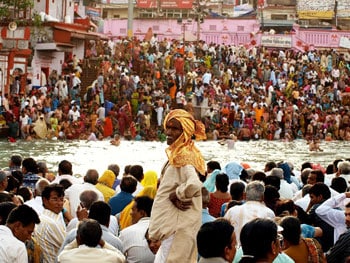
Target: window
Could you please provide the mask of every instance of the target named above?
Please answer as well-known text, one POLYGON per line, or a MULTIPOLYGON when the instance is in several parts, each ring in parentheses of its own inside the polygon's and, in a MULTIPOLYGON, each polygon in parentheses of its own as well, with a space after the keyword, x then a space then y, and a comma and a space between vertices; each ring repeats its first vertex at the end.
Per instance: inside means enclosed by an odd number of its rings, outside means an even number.
POLYGON ((217 30, 216 25, 209 25, 209 30, 212 31, 216 31, 217 30))
POLYGON ((237 31, 244 31, 244 26, 237 26, 237 31))
POLYGON ((271 14, 271 20, 287 20, 287 14, 271 14))

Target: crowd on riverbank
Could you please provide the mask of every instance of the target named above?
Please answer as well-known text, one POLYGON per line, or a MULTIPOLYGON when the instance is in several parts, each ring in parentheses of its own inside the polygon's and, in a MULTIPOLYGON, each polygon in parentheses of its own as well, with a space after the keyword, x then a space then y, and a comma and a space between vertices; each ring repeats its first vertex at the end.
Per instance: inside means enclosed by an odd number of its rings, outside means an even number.
POLYGON ((260 139, 277 140, 292 140, 298 138, 303 138, 311 141, 315 139, 338 140, 350 140, 350 121, 349 117, 350 93, 350 64, 349 53, 341 53, 334 50, 311 50, 303 52, 292 49, 268 49, 261 47, 254 47, 248 50, 243 46, 215 45, 201 41, 196 44, 172 40, 158 41, 155 35, 143 41, 121 39, 113 43, 107 42, 100 49, 89 52, 89 56, 80 60, 74 55, 65 65, 71 65, 71 71, 60 75, 55 70, 47 77, 47 85, 33 90, 30 85, 21 88, 15 80, 11 86, 11 93, 2 97, 3 117, 0 123, 9 126, 11 141, 20 138, 29 140, 35 138, 80 139, 96 140, 106 138, 112 138, 116 134, 127 139, 146 140, 164 140, 162 124, 165 115, 171 108, 184 108, 205 124, 208 139, 228 138, 232 133, 240 140, 260 139), (81 79, 85 77, 83 68, 89 66, 89 57, 94 55, 103 58, 96 67, 96 81, 88 87, 81 87, 81 79))

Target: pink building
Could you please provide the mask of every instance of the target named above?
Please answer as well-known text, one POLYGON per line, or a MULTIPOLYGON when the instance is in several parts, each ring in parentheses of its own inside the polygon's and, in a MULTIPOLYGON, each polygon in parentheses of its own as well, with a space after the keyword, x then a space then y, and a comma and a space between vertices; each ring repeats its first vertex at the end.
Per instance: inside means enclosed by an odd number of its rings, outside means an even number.
MULTIPOLYGON (((200 24, 200 30, 199 39, 208 42, 206 43, 244 45, 248 48, 262 45, 271 48, 294 48, 303 51, 315 48, 350 49, 350 31, 340 30, 333 28, 326 29, 318 28, 302 27, 295 23, 292 30, 283 34, 275 34, 272 32, 260 32, 260 24, 258 20, 254 18, 225 19, 221 18, 219 19, 205 19, 204 23, 200 24)), ((140 39, 144 38, 150 28, 154 34, 157 34, 159 40, 166 38, 183 40, 185 35, 186 41, 197 40, 197 22, 193 21, 179 21, 175 19, 134 19, 133 24, 133 30, 134 36, 140 39)), ((104 21, 104 33, 112 38, 122 37, 126 37, 127 33, 127 19, 108 19, 104 21)))

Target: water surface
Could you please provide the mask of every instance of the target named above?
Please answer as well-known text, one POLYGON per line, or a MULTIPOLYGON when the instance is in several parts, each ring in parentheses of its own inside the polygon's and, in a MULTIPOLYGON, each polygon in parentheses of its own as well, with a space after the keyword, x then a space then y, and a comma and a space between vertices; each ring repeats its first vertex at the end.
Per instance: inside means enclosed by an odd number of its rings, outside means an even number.
MULTIPOLYGON (((20 141, 13 143, 9 143, 6 141, 0 141, 0 146, 2 150, 0 153, 0 167, 7 167, 9 158, 13 154, 21 154, 24 158, 31 157, 38 161, 42 160, 46 161, 50 170, 56 173, 58 164, 61 160, 67 159, 73 163, 73 170, 74 174, 84 175, 87 169, 93 168, 102 173, 110 163, 117 163, 123 171, 125 165, 134 164, 139 164, 143 166, 145 171, 151 169, 159 173, 164 163, 167 159, 165 153, 166 143, 154 142, 122 141, 118 147, 109 144, 109 141, 88 142, 84 141, 76 141, 68 142, 44 140, 30 142, 20 141)), ((213 160, 219 161, 222 166, 231 161, 242 162, 248 163, 251 167, 257 170, 263 170, 264 164, 268 161, 289 161, 293 163, 296 169, 300 169, 301 164, 306 161, 318 163, 325 167, 336 159, 341 159, 350 158, 350 143, 342 141, 322 142, 320 147, 325 151, 321 152, 309 152, 308 146, 304 140, 296 140, 292 142, 271 141, 259 140, 260 141, 240 142, 236 142, 234 149, 229 150, 226 145, 221 145, 214 141, 196 142, 196 144, 201 151, 206 161, 213 160)))

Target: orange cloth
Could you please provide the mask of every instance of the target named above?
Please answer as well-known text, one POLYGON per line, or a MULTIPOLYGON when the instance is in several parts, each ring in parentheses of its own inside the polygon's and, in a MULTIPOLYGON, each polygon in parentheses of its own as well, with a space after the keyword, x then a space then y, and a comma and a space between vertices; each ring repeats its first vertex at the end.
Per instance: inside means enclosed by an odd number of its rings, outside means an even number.
MULTIPOLYGON (((132 221, 131 212, 133 206, 135 202, 134 200, 128 204, 122 211, 120 214, 119 225, 121 230, 122 229, 123 229, 131 225, 132 225, 132 221)), ((157 191, 156 186, 152 185, 148 185, 150 186, 146 186, 139 192, 138 197, 143 196, 147 196, 153 199, 154 199, 157 191)))
POLYGON ((104 121, 104 136, 105 138, 113 135, 113 126, 111 118, 108 116, 107 116, 104 121))
POLYGON ((203 123, 199 121, 194 119, 192 115, 186 111, 181 109, 176 109, 171 111, 165 118, 164 123, 164 129, 166 129, 166 123, 172 119, 176 119, 180 122, 182 126, 183 132, 176 141, 167 148, 166 151, 170 164, 176 167, 181 167, 187 165, 193 165, 198 172, 203 175, 205 174, 206 168, 205 162, 202 155, 192 140, 192 135, 196 135, 196 140, 206 139, 205 127, 203 123))

